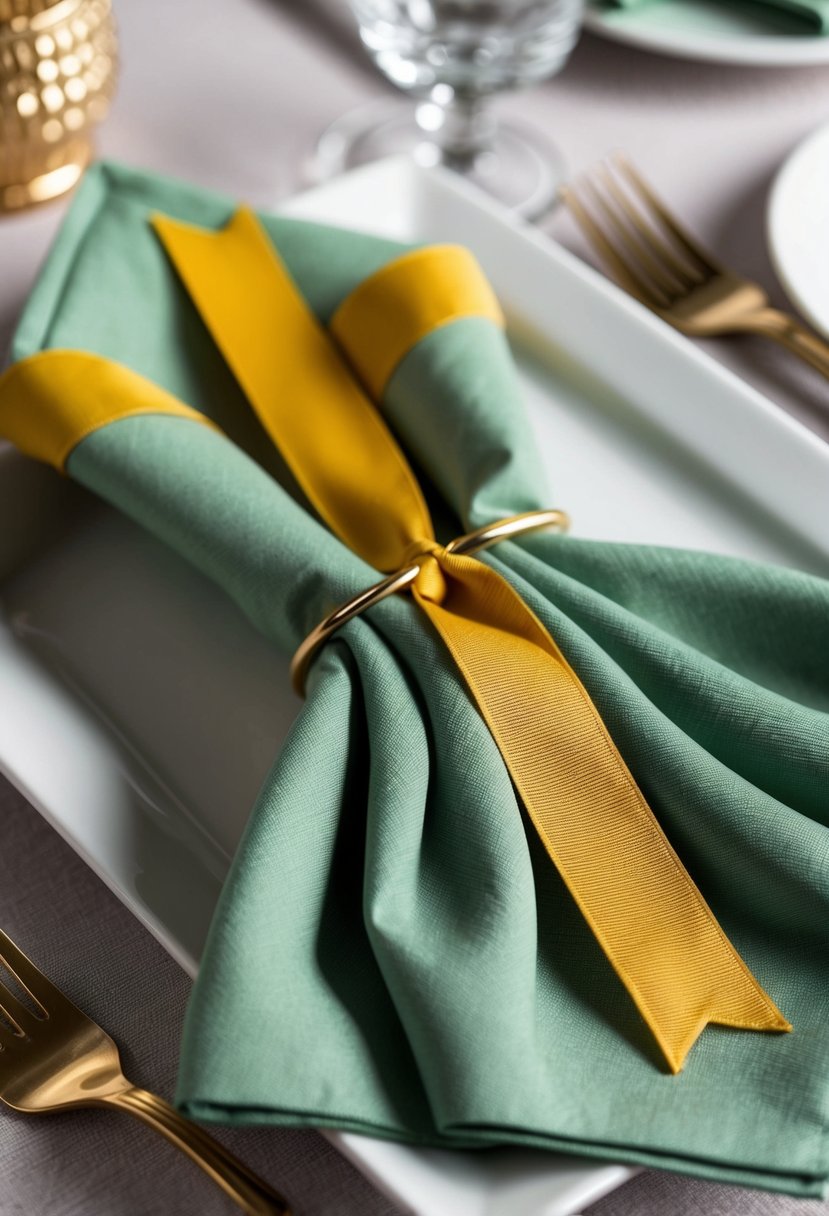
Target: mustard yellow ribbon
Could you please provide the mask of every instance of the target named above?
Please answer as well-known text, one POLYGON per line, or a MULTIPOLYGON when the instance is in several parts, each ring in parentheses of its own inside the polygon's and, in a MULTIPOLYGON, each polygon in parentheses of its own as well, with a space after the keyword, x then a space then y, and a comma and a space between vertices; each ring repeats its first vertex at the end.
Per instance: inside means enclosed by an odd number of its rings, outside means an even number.
MULTIPOLYGON (((412 594, 450 652, 509 769, 534 828, 674 1072, 680 1070, 687 1052, 708 1022, 755 1030, 791 1030, 729 942, 650 811, 583 685, 541 622, 500 574, 473 558, 450 554, 437 542, 420 488, 400 448, 354 375, 378 398, 397 363, 421 336, 461 315, 478 315, 501 321, 496 302, 472 259, 460 249, 426 249, 399 259, 359 286, 337 311, 331 326, 337 345, 312 315, 254 216, 242 209, 221 233, 212 233, 158 217, 154 224, 195 305, 254 408, 315 510, 343 541, 381 571, 394 571, 417 559, 421 565, 412 594)), ((114 386, 113 364, 87 362, 85 380, 76 374, 77 352, 46 352, 17 365, 0 383, 0 428, 30 453, 50 460, 67 450, 67 420, 76 412, 78 440, 90 430, 89 398, 100 425, 135 412, 181 413, 157 387, 129 372, 114 386), (24 415, 35 397, 40 430, 34 431, 24 415), (59 414, 58 442, 50 439, 48 417, 59 414)))

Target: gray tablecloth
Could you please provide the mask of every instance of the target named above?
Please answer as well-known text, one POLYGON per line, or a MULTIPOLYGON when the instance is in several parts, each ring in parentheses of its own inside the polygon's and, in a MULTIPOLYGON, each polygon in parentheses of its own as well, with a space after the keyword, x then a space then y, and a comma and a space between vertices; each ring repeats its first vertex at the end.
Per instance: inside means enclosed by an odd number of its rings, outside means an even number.
MULTIPOLYGON (((100 141, 105 154, 191 178, 265 206, 302 185, 304 163, 318 129, 349 106, 380 93, 383 88, 356 44, 344 0, 302 0, 282 4, 261 0, 116 0, 125 63, 118 101, 100 141)), ((562 77, 504 106, 543 126, 576 170, 613 148, 624 147, 714 249, 767 285, 780 300, 763 246, 763 209, 770 178, 782 157, 812 126, 829 116, 829 70, 764 71, 707 67, 651 57, 585 37, 562 77)), ((25 946, 61 986, 120 1040, 128 1072, 135 1081, 168 1096, 173 1086, 181 1021, 190 983, 177 966, 19 795, 0 782, 0 924, 25 946)), ((172 1150, 123 1116, 87 1111, 41 1121, 0 1113, 0 1216, 180 1216, 229 1212, 228 1203, 172 1150)), ((313 1132, 249 1131, 222 1135, 253 1166, 292 1195, 299 1216, 378 1216, 398 1212, 321 1138, 313 1132)), ((829 1206, 645 1173, 592 1208, 589 1216, 829 1216, 829 1206)), ((712 352, 821 434, 829 437, 829 392, 825 383, 776 349, 744 340, 710 344, 712 352)), ((8 334, 62 212, 60 205, 0 223, 0 344, 8 334)), ((548 226, 555 235, 579 250, 577 234, 564 216, 555 216, 548 226)))

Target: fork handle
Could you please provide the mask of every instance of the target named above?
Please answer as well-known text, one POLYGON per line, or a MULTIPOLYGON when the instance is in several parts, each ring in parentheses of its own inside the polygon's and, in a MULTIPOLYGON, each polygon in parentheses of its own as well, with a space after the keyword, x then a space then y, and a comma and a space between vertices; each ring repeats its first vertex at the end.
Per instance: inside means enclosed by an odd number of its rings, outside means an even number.
POLYGON ((747 327, 751 332, 773 339, 829 378, 829 344, 815 334, 795 318, 780 310, 768 308, 749 315, 747 327))
POLYGON ((252 1216, 291 1216, 291 1210, 286 1200, 249 1169, 223 1146, 199 1126, 189 1121, 167 1102, 150 1092, 137 1087, 107 1096, 100 1100, 102 1105, 113 1106, 132 1115, 154 1129, 187 1155, 208 1174, 242 1210, 252 1216))

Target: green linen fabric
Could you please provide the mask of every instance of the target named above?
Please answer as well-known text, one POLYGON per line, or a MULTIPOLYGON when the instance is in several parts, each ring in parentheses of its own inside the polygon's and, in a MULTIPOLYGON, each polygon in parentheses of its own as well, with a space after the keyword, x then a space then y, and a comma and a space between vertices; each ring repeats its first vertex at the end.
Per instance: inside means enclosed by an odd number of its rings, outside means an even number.
MULTIPOLYGON (((829 34, 829 0, 737 0, 733 7, 752 8, 759 14, 768 16, 770 32, 789 32, 803 34, 810 33, 821 35, 829 34)), ((604 0, 604 7, 637 12, 654 4, 657 0, 604 0)), ((670 1, 661 5, 662 14, 670 18, 670 1)))
MULTIPOLYGON (((829 1168, 829 583, 813 575, 688 551, 538 536, 500 546, 485 558, 520 590, 578 671, 663 827, 740 953, 796 1029, 786 1036, 706 1028, 679 1077, 665 1073, 638 1016, 522 814, 503 762, 443 648, 407 597, 395 597, 345 628, 313 668, 307 700, 254 808, 216 913, 190 1007, 181 1057, 178 1102, 190 1115, 208 1121, 345 1128, 421 1144, 464 1147, 520 1144, 640 1163, 806 1195, 822 1194, 829 1168)), ((20 322, 12 357, 51 347, 80 347, 120 360, 215 418, 235 442, 181 418, 125 418, 82 440, 69 459, 68 473, 150 529, 218 581, 272 642, 289 653, 332 604, 372 583, 377 574, 336 540, 303 505, 173 273, 147 221, 153 210, 216 228, 232 213, 232 203, 182 184, 110 165, 89 172, 20 322)), ((444 536, 556 500, 543 484, 504 336, 483 319, 464 319, 430 334, 406 356, 391 380, 381 408, 424 479, 444 536)), ((264 215, 267 230, 313 309, 324 322, 349 290, 400 250, 388 241, 264 215)))

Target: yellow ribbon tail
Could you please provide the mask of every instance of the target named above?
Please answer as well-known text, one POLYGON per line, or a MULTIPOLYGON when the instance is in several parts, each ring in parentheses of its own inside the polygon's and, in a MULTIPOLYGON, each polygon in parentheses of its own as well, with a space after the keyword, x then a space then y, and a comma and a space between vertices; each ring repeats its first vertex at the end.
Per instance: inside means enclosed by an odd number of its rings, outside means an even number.
POLYGON ((757 1031, 786 1031, 792 1028, 757 982, 731 944, 668 841, 625 764, 587 692, 545 628, 505 579, 476 560, 443 554, 437 558, 444 576, 434 601, 416 587, 415 596, 449 649, 501 752, 533 826, 603 950, 645 1020, 672 1072, 678 1072, 695 1040, 709 1022, 757 1031))

